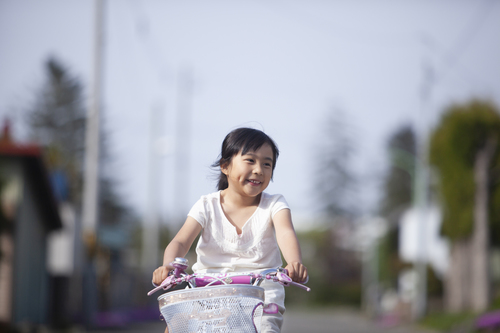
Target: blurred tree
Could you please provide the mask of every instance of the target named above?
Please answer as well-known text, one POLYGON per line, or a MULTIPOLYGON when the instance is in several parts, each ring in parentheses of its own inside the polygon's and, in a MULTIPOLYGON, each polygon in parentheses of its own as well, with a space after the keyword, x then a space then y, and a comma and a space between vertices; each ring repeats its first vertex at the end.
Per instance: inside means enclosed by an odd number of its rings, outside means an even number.
POLYGON ((328 216, 335 218, 341 217, 346 218, 351 218, 359 212, 359 199, 357 189, 357 178, 353 166, 352 160, 356 151, 353 129, 346 120, 344 115, 341 111, 337 111, 330 115, 324 124, 322 139, 317 145, 315 179, 315 193, 318 201, 328 216))
POLYGON ((315 148, 314 191, 315 197, 330 224, 327 230, 315 231, 302 236, 305 243, 311 243, 315 250, 314 259, 309 258, 307 262, 314 289, 319 291, 312 294, 310 300, 321 304, 346 303, 359 305, 361 292, 361 264, 358 250, 351 242, 356 225, 355 220, 362 210, 358 189, 358 178, 353 163, 356 151, 354 127, 347 121, 345 114, 337 110, 329 115, 319 133, 321 140, 317 143, 315 148))
POLYGON ((415 134, 411 126, 406 125, 400 128, 389 139, 387 146, 388 153, 391 164, 390 163, 389 171, 384 180, 382 199, 380 205, 380 214, 388 219, 392 224, 396 223, 403 212, 412 205, 413 177, 415 166, 414 161, 416 154, 416 141, 415 134))
POLYGON ((388 233, 382 239, 379 247, 380 255, 379 253, 380 279, 383 284, 397 289, 397 281, 400 270, 408 267, 408 263, 403 263, 399 258, 399 221, 403 213, 412 206, 413 188, 413 181, 415 166, 414 162, 416 154, 416 139, 415 134, 411 126, 405 125, 395 131, 393 135, 389 138, 387 145, 387 150, 390 163, 388 172, 384 178, 382 189, 382 197, 379 207, 379 212, 389 223, 388 233))
MULTIPOLYGON (((28 122, 33 139, 39 142, 46 147, 45 156, 51 171, 60 170, 68 179, 67 183, 69 187, 68 200, 78 208, 81 204, 83 161, 84 155, 86 114, 85 101, 82 85, 77 77, 72 76, 62 63, 54 58, 49 58, 45 66, 47 78, 45 83, 36 94, 34 101, 27 110, 28 122)), ((99 193, 100 197, 99 210, 100 221, 105 224, 111 224, 119 222, 121 218, 128 216, 132 213, 117 193, 115 181, 101 171, 99 193)), ((109 161, 109 150, 106 144, 106 134, 103 130, 101 137, 101 165, 109 161)))
POLYGON ((430 142, 430 162, 438 170, 439 184, 443 213, 442 233, 452 241, 452 247, 450 267, 445 286, 447 308, 452 311, 459 311, 470 308, 475 311, 481 311, 487 308, 490 301, 489 253, 491 244, 498 245, 500 220, 500 184, 499 180, 500 160, 500 116, 496 107, 490 102, 475 100, 467 104, 450 106, 443 116, 438 126, 432 134, 430 142))
POLYGON ((47 148, 46 157, 52 170, 60 168, 69 179, 68 184, 70 188, 69 195, 69 200, 79 206, 82 184, 82 170, 84 151, 84 142, 86 113, 84 105, 83 88, 78 78, 70 76, 66 68, 54 58, 50 58, 46 63, 45 67, 47 80, 35 94, 35 99, 28 108, 27 112, 29 125, 33 139, 47 148))
POLYGON ((286 306, 301 307, 308 305, 335 305, 359 307, 361 302, 361 283, 360 279, 361 273, 358 259, 359 253, 343 249, 338 246, 338 235, 332 230, 312 230, 305 232, 298 232, 299 241, 303 249, 304 259, 308 268, 309 280, 308 285, 311 289, 311 293, 305 293, 301 288, 289 288, 286 292, 286 306))

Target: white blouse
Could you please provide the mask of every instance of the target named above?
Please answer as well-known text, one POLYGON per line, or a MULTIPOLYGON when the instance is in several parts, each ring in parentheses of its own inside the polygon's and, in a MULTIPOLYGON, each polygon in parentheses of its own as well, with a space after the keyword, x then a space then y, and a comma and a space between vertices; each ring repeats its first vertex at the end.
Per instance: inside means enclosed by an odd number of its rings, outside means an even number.
POLYGON ((255 212, 243 226, 241 234, 237 233, 236 227, 229 222, 222 209, 219 191, 203 196, 197 201, 188 214, 196 220, 203 228, 196 250, 197 254, 197 261, 192 268, 194 272, 209 273, 254 271, 263 269, 274 268, 282 266, 282 262, 273 224, 272 219, 277 212, 283 209, 290 209, 284 197, 280 194, 272 195, 262 192, 261 200, 255 212))

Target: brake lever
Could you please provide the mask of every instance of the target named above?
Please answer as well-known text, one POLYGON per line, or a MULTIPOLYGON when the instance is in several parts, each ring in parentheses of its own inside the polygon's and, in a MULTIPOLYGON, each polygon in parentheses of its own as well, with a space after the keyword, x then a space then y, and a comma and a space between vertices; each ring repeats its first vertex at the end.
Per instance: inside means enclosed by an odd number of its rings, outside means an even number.
POLYGON ((177 283, 176 278, 174 275, 170 275, 159 285, 147 293, 148 297, 161 289, 167 290, 176 285, 177 283))
MULTIPOLYGON (((293 285, 297 287, 301 288, 309 292, 311 289, 308 287, 300 283, 294 282, 288 275, 288 271, 285 269, 279 269, 276 273, 276 281, 285 286, 288 286, 293 285)), ((306 282, 309 281, 307 277, 306 282)))
POLYGON ((308 292, 312 289, 302 284, 295 282, 291 281, 293 282, 290 282, 290 284, 305 290, 306 291, 308 292))

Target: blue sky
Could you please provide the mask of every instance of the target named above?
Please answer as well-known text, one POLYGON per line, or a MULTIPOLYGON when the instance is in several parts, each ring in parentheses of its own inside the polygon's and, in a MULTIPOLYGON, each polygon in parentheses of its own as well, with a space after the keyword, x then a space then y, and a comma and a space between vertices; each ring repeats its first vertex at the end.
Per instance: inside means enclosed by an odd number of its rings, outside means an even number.
MULTIPOLYGON (((109 171, 119 180, 121 192, 126 200, 141 213, 148 211, 151 192, 157 198, 160 211, 166 216, 184 214, 199 196, 215 190, 209 166, 217 157, 222 140, 229 131, 242 125, 261 128, 275 139, 281 151, 274 180, 267 191, 286 195, 298 223, 318 213, 312 183, 315 150, 322 139, 322 126, 331 110, 341 110, 357 135, 358 153, 352 169, 365 177, 360 204, 366 212, 372 209, 377 197, 377 185, 386 166, 384 146, 388 136, 402 124, 413 123, 427 130, 435 124, 443 108, 451 103, 465 101, 473 97, 488 98, 500 106, 500 5, 495 1, 321 1, 201 1, 107 0, 106 5, 102 116, 105 128, 110 134, 111 149, 115 158, 109 171), (179 104, 191 110, 191 148, 181 173, 177 174, 174 166, 179 104), (159 177, 152 191, 148 185, 150 116, 153 109, 162 114, 155 121, 161 124, 156 143, 167 143, 167 155, 158 159, 159 177), (429 86, 430 98, 423 104, 419 92, 425 80, 423 63, 434 69, 435 77, 429 86), (178 83, 189 74, 194 90, 186 98, 178 83)), ((17 136, 25 139, 26 132, 21 123, 21 111, 43 81, 43 61, 53 54, 87 85, 91 82, 93 22, 93 1, 0 0, 0 116, 12 118, 17 136)))

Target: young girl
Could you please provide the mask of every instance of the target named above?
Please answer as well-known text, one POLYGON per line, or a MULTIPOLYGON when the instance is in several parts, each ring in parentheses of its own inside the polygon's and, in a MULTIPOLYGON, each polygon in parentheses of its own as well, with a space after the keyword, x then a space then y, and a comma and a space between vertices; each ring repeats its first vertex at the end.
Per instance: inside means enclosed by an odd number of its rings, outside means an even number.
MULTIPOLYGON (((153 283, 159 285, 173 268, 169 264, 177 257, 185 257, 197 235, 202 232, 196 248, 197 261, 192 268, 194 272, 213 273, 256 271, 283 266, 280 254, 280 249, 287 263, 286 268, 294 282, 303 282, 307 277, 307 269, 302 263, 301 252, 291 218, 290 208, 282 195, 272 195, 264 192, 272 178, 279 152, 277 146, 271 138, 261 131, 249 128, 239 128, 229 133, 223 141, 220 159, 213 165, 220 168, 218 191, 201 197, 191 209, 183 226, 164 251, 163 265, 153 272, 153 283)), ((284 287, 276 283, 265 281, 262 286, 265 290, 265 303, 277 303, 280 311, 277 315, 265 314, 262 320, 261 332, 280 332, 284 308, 284 287)))

